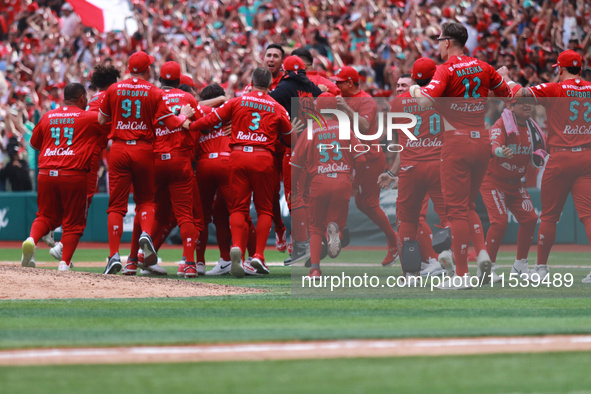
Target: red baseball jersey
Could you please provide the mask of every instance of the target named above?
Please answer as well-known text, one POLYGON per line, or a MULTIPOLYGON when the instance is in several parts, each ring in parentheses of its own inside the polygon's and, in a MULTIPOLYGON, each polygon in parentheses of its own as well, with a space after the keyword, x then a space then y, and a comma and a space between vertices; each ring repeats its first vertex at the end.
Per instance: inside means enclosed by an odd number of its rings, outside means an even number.
MULTIPOLYGON (((261 147, 273 152, 279 133, 286 135, 291 134, 291 123, 287 111, 269 95, 261 92, 252 92, 228 101, 218 108, 214 109, 212 113, 192 123, 191 130, 199 130, 211 128, 221 122, 227 122, 231 120, 232 126, 232 132, 230 146, 242 146, 261 147)), ((291 138, 283 138, 288 142, 291 138)))
MULTIPOLYGON (((105 95, 106 91, 101 91, 93 95, 89 101, 86 110, 89 111, 99 112, 105 95)), ((106 128, 106 133, 101 135, 98 141, 97 145, 97 149, 101 150, 107 147, 109 136, 109 132, 111 128, 111 123, 106 124, 102 126, 105 130, 106 128)))
POLYGON ((306 71, 306 75, 311 82, 318 86, 324 85, 328 88, 328 92, 336 96, 340 95, 341 93, 340 89, 336 85, 335 83, 319 74, 317 71, 306 71))
MULTIPOLYGON (((367 132, 360 132, 363 134, 371 135, 376 133, 377 129, 377 104, 374 98, 364 91, 361 90, 353 96, 346 98, 346 102, 353 111, 358 113, 360 117, 367 119, 369 122, 369 128, 367 132)), ((371 146, 373 144, 378 144, 380 141, 364 141, 365 144, 370 144, 371 148, 367 153, 365 157, 368 162, 382 155, 384 148, 382 147, 371 146)))
POLYGON ((491 89, 497 97, 511 97, 511 91, 503 79, 492 66, 485 62, 471 57, 463 56, 451 56, 447 62, 437 67, 435 74, 429 85, 421 89, 422 93, 433 100, 437 97, 448 97, 457 99, 442 100, 435 103, 435 107, 453 127, 459 130, 484 130, 484 126, 486 106, 486 100, 491 89))
MULTIPOLYGON (((198 158, 203 155, 208 156, 218 154, 222 152, 230 152, 230 137, 223 134, 223 122, 220 122, 214 126, 210 133, 206 134, 198 133, 196 149, 196 157, 198 158)), ((213 112, 213 108, 199 105, 195 115, 199 119, 213 112)))
POLYGON ((29 144, 35 149, 39 151, 39 169, 90 170, 90 159, 95 149, 99 135, 106 131, 99 125, 97 112, 88 112, 76 107, 64 106, 46 113, 35 127, 29 144))
POLYGON ((506 146, 512 149, 515 155, 514 157, 510 159, 493 156, 489 163, 487 174, 499 179, 510 182, 515 182, 520 180, 525 174, 528 164, 532 158, 533 148, 532 137, 526 125, 521 125, 517 124, 518 130, 509 134, 507 132, 504 123, 503 118, 499 118, 494 124, 489 131, 489 136, 491 143, 493 152, 498 146, 506 146))
POLYGON ((135 78, 130 78, 111 85, 106 91, 100 111, 103 115, 111 118, 111 138, 119 140, 144 140, 150 142, 154 141, 154 124, 174 115, 169 108, 163 97, 163 91, 146 80, 135 78))
POLYGON ((400 153, 401 165, 407 165, 412 162, 417 161, 422 161, 439 160, 440 158, 443 141, 443 123, 440 115, 432 107, 424 110, 418 105, 416 99, 412 98, 409 91, 398 96, 390 102, 392 112, 401 112, 414 114, 417 118, 417 125, 411 130, 418 141, 411 140, 404 132, 398 129, 399 143, 404 149, 400 153))
MULTIPOLYGON (((167 128, 162 121, 155 121, 154 126, 155 137, 154 146, 154 153, 168 153, 174 151, 178 151, 193 150, 195 143, 195 135, 185 129, 181 126, 171 129, 167 128)), ((189 105, 197 112, 198 104, 194 96, 186 92, 179 89, 163 89, 163 98, 168 104, 171 112, 178 115, 182 106, 189 105)))
POLYGON ((537 102, 546 108, 548 127, 548 147, 574 147, 586 145, 591 145, 591 83, 577 78, 557 83, 547 83, 527 88, 535 98, 537 102), (551 100, 547 99, 539 100, 537 99, 555 97, 560 99, 551 100))
POLYGON ((307 133, 301 135, 297 142, 292 154, 290 164, 293 166, 304 169, 310 176, 340 173, 352 175, 353 170, 360 160, 366 161, 363 159, 359 159, 362 155, 366 156, 366 152, 356 152, 351 147, 359 144, 359 140, 352 134, 351 140, 338 140, 339 128, 339 122, 335 119, 327 119, 326 125, 318 126, 313 129, 313 135, 311 139, 308 138, 307 133))

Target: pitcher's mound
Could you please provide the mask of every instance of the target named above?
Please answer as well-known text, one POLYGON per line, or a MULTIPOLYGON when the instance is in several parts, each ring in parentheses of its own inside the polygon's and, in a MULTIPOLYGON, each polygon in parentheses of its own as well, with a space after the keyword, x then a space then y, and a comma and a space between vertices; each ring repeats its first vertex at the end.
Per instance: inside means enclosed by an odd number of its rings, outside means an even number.
POLYGON ((60 272, 56 270, 25 268, 18 266, 0 266, 0 299, 51 299, 84 298, 135 298, 158 297, 190 297, 234 295, 260 293, 262 290, 204 283, 193 281, 137 276, 105 275, 86 272, 60 272))

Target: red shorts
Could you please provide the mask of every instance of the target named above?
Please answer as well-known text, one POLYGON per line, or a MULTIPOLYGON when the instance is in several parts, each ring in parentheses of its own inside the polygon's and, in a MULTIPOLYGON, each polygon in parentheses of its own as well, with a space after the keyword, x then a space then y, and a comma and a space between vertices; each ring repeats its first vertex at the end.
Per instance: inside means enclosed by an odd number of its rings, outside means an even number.
POLYGON ((220 156, 211 159, 206 156, 199 159, 196 166, 195 175, 199 188, 204 219, 207 224, 211 222, 212 212, 212 208, 214 205, 214 201, 220 200, 225 202, 230 200, 232 191, 230 185, 230 174, 229 170, 230 156, 220 156))
POLYGON ((269 151, 260 151, 246 152, 238 150, 232 150, 230 158, 230 181, 232 193, 231 192, 230 209, 231 213, 239 212, 247 216, 249 213, 251 197, 254 193, 254 204, 258 215, 265 214, 273 216, 273 196, 275 192, 276 169, 274 167, 274 161, 273 157, 269 151))
POLYGON ((356 205, 360 210, 377 207, 380 205, 380 193, 381 189, 377 182, 379 175, 383 173, 386 168, 386 161, 385 156, 382 152, 377 158, 366 162, 366 169, 362 177, 355 182, 358 183, 358 192, 355 198, 356 205))
POLYGON ((193 213, 193 204, 194 178, 190 154, 186 152, 180 155, 172 151, 170 159, 162 160, 162 154, 154 154, 155 172, 155 182, 156 190, 155 194, 156 212, 156 220, 162 223, 168 223, 173 212, 179 226, 190 222, 194 222, 193 213))
POLYGON ((350 174, 338 173, 335 178, 324 175, 317 175, 311 180, 310 187, 309 234, 318 234, 325 235, 328 223, 333 222, 337 222, 339 229, 343 229, 347 223, 349 204, 351 193, 351 183, 350 174))
POLYGON ((489 216, 490 223, 506 225, 508 221, 508 211, 511 212, 519 223, 530 221, 537 221, 537 215, 534 210, 534 207, 529 194, 522 182, 514 183, 509 183, 487 175, 483 181, 480 191, 489 216))
POLYGON ((136 145, 128 145, 124 143, 116 141, 112 144, 108 160, 109 170, 109 205, 107 213, 115 212, 124 216, 127 212, 128 199, 132 184, 134 192, 133 197, 138 210, 154 207, 154 199, 155 185, 153 148, 151 144, 139 143, 136 145))
POLYGON ((432 199, 436 213, 439 215, 441 221, 445 223, 445 202, 444 202, 441 188, 440 169, 441 163, 438 159, 434 161, 416 161, 411 164, 402 166, 399 173, 399 186, 397 202, 396 203, 398 220, 407 223, 418 224, 421 214, 425 218, 428 208, 428 201, 429 197, 432 199))
POLYGON ((37 197, 38 211, 36 219, 46 224, 49 229, 55 229, 61 225, 63 230, 63 234, 73 234, 82 235, 86 226, 87 210, 87 173, 80 171, 80 174, 70 175, 64 175, 52 176, 39 174, 38 179, 38 188, 37 197))
POLYGON ((473 139, 467 136, 460 136, 447 133, 445 137, 445 142, 442 149, 441 178, 442 191, 446 206, 446 216, 448 220, 457 219, 467 219, 470 208, 473 204, 479 192, 482 181, 486 173, 491 155, 488 140, 484 139, 473 139))
POLYGON ((591 151, 587 150, 578 152, 566 151, 556 151, 551 153, 545 168, 543 175, 541 190, 542 212, 540 217, 542 221, 558 223, 565 203, 569 193, 572 193, 574 204, 581 221, 591 220, 591 151))

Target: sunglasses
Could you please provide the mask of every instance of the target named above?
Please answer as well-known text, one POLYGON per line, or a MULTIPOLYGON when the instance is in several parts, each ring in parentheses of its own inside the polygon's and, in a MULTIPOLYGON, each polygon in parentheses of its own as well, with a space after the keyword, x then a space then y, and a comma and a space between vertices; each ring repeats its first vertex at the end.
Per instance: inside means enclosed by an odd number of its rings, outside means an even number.
POLYGON ((451 40, 454 38, 448 37, 439 37, 441 38, 437 38, 437 41, 451 40))

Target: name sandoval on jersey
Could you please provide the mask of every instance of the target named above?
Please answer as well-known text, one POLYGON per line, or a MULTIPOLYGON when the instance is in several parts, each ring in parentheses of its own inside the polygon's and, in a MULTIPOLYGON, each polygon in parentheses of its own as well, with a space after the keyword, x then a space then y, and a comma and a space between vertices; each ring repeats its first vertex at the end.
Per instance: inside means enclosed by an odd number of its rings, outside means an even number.
POLYGON ((75 154, 73 150, 68 147, 66 148, 53 148, 55 149, 47 148, 44 155, 44 156, 48 157, 55 156, 74 156, 75 154))
POLYGON ((118 121, 117 124, 116 129, 123 130, 148 130, 148 127, 143 121, 139 122, 135 121, 131 122, 118 121))
POLYGON ((275 103, 268 100, 257 98, 258 97, 245 96, 241 101, 240 107, 246 107, 255 109, 271 113, 275 113, 275 109, 274 107, 275 103))
POLYGON ((265 135, 257 133, 251 132, 244 133, 243 131, 238 131, 237 136, 236 134, 236 139, 246 141, 262 142, 266 142, 267 141, 267 137, 265 135))

